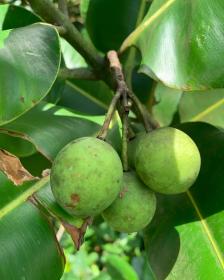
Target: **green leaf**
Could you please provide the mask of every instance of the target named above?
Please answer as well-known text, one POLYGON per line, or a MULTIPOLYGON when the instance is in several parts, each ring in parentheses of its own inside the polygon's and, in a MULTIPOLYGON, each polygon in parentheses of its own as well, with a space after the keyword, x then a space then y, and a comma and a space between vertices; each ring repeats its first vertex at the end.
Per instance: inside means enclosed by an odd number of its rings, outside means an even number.
MULTIPOLYGON (((29 141, 35 146, 37 150, 50 160, 53 160, 59 151, 68 143, 76 138, 94 135, 98 132, 100 128, 98 124, 92 121, 99 121, 99 117, 92 116, 88 116, 77 114, 70 110, 65 109, 61 107, 41 102, 40 104, 22 116, 10 123, 0 127, 0 132, 16 135, 29 141)), ((102 118, 100 120, 102 123, 102 118)))
POLYGON ((60 38, 61 46, 61 52, 62 50, 64 60, 66 67, 70 69, 83 67, 87 67, 88 65, 85 61, 83 57, 65 40, 62 38, 60 38))
POLYGON ((216 0, 212 1, 208 0, 191 0, 187 1, 175 0, 154 0, 145 18, 142 23, 124 42, 121 48, 121 51, 134 44, 140 49, 142 56, 142 71, 152 77, 155 77, 166 85, 170 87, 181 89, 185 91, 197 90, 201 90, 224 87, 224 64, 223 60, 224 52, 224 32, 223 34, 224 24, 223 18, 224 2, 221 0, 216 0))
POLYGON ((26 202, 1 220, 0 227, 0 239, 1 245, 0 260, 1 264, 0 269, 0 275, 1 279, 6 279, 10 280, 19 279, 45 280, 60 279, 63 273, 64 261, 63 254, 55 238, 54 232, 46 218, 40 214, 38 210, 32 205, 26 202))
POLYGON ((0 29, 4 30, 22 27, 41 21, 41 19, 36 15, 32 13, 32 12, 25 9, 23 7, 6 4, 2 4, 4 5, 0 5, 0 29))
POLYGON ((48 177, 42 178, 44 179, 31 181, 25 183, 21 186, 19 187, 15 187, 12 182, 8 180, 6 176, 2 173, 0 171, 0 185, 1 183, 0 192, 0 219, 7 215, 22 204, 34 193, 44 187, 47 183, 49 179, 48 177))
POLYGON ((116 255, 111 255, 113 254, 106 256, 106 264, 105 262, 109 275, 113 278, 111 279, 128 280, 138 280, 138 277, 135 271, 130 265, 130 264, 121 257, 116 255))
POLYGON ((138 73, 137 70, 138 69, 134 69, 132 73, 132 88, 135 94, 139 97, 140 101, 146 105, 147 106, 149 105, 151 97, 152 97, 151 95, 153 92, 154 85, 153 80, 146 75, 142 73, 138 73))
POLYGON ((0 135, 0 149, 4 149, 18 157, 24 157, 29 156, 35 153, 36 151, 34 145, 26 140, 16 137, 12 136, 2 133, 0 135))
POLYGON ((179 108, 179 112, 180 118, 182 122, 191 121, 201 121, 209 123, 224 128, 224 120, 223 116, 224 108, 224 89, 218 89, 220 90, 215 90, 204 92, 196 92, 183 94, 180 103, 179 108))
POLYGON ((169 88, 160 83, 156 86, 156 88, 154 94, 155 101, 156 105, 153 106, 152 112, 155 119, 159 122, 160 126, 166 126, 170 125, 173 119, 174 115, 177 111, 179 102, 182 95, 182 91, 169 88))
POLYGON ((145 1, 137 0, 122 0, 124 1, 116 0, 81 0, 81 12, 85 20, 86 27, 91 39, 97 48, 102 51, 106 52, 112 49, 117 50, 120 46, 122 42, 125 38, 135 27, 139 10, 141 5, 145 1))
POLYGON ((1 72, 0 79, 0 97, 1 101, 0 106, 0 123, 1 125, 11 121, 30 109, 46 96, 57 76, 60 62, 60 53, 59 38, 55 29, 49 25, 43 24, 35 24, 23 28, 19 28, 14 30, 0 31, 0 68, 5 70, 1 72))
POLYGON ((185 132, 194 140, 198 147, 201 155, 202 161, 201 171, 197 180, 193 187, 185 194, 169 196, 162 195, 158 195, 158 206, 156 215, 151 224, 145 232, 145 243, 149 259, 150 265, 157 279, 202 279, 200 280, 215 279, 220 280, 224 278, 224 249, 223 245, 224 241, 223 231, 224 215, 223 207, 224 203, 223 188, 224 172, 224 132, 208 124, 202 123, 187 123, 178 127, 185 132))
POLYGON ((105 83, 101 81, 91 81, 75 80, 67 81, 59 105, 66 106, 81 112, 88 114, 104 114, 109 105, 113 95, 113 93, 105 83))

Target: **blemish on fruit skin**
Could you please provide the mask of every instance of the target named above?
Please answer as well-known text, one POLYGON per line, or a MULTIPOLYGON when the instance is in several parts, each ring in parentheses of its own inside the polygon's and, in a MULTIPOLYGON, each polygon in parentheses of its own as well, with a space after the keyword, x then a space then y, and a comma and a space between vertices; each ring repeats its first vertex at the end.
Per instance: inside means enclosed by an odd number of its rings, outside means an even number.
POLYGON ((78 194, 71 194, 71 196, 70 196, 73 203, 76 204, 77 204, 78 201, 79 203, 80 199, 80 198, 78 194))
POLYGON ((128 191, 128 187, 124 187, 124 189, 120 192, 119 197, 122 199, 124 196, 128 191))

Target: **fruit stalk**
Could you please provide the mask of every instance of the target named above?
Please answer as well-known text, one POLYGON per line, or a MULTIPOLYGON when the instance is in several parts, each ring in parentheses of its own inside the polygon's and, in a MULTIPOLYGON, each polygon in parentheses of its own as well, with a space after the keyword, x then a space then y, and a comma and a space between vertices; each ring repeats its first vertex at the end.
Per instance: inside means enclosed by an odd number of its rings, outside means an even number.
POLYGON ((121 92, 119 91, 117 91, 112 100, 109 107, 107 114, 105 118, 104 123, 100 131, 97 136, 97 138, 102 139, 100 140, 105 140, 106 137, 109 129, 109 126, 115 111, 117 103, 121 96, 121 92))
POLYGON ((141 102, 135 94, 131 91, 129 91, 128 94, 130 98, 133 102, 133 103, 138 111, 142 119, 146 132, 150 132, 150 131, 159 127, 158 123, 153 119, 152 118, 149 114, 145 107, 143 106, 141 102))

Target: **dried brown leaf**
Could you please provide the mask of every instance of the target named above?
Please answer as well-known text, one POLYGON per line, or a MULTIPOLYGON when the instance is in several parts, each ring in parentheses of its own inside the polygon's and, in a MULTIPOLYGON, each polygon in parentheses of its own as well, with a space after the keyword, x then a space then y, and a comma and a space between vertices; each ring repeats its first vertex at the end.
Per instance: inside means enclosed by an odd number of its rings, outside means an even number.
POLYGON ((62 223, 65 229, 70 235, 78 251, 83 242, 84 235, 89 224, 90 225, 92 223, 92 219, 91 217, 86 219, 81 227, 82 228, 78 228, 70 224, 63 221, 62 223))
POLYGON ((2 149, 0 149, 0 171, 4 172, 4 173, 8 178, 10 180, 16 185, 21 185, 26 181, 37 179, 37 178, 32 176, 23 166, 18 158, 12 154, 2 149))

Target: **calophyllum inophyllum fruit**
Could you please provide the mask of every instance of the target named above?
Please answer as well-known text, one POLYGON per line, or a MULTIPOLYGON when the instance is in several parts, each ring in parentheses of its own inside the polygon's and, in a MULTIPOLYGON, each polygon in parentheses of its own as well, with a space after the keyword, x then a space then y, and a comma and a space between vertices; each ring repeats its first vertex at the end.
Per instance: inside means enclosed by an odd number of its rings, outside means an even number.
POLYGON ((93 137, 84 137, 71 142, 60 151, 53 164, 50 177, 52 191, 58 203, 69 213, 78 217, 83 217, 94 216, 100 213, 110 205, 114 201, 121 189, 123 176, 123 171, 122 164, 118 155, 114 149, 110 145, 103 141, 93 137))
POLYGON ((117 198, 102 214, 106 222, 114 229, 120 232, 124 232, 129 233, 136 232, 144 228, 148 224, 149 224, 153 217, 156 209, 156 199, 155 195, 137 176, 134 172, 124 172, 123 186, 120 194, 117 198))
POLYGON ((155 130, 152 132, 145 134, 145 136, 141 138, 136 149, 135 156, 135 163, 136 171, 144 183, 154 191, 166 194, 176 194, 184 192, 194 183, 199 173, 201 161, 199 151, 196 145, 188 135, 177 129, 169 127, 155 130))

